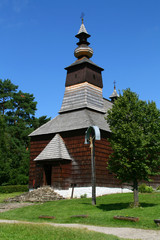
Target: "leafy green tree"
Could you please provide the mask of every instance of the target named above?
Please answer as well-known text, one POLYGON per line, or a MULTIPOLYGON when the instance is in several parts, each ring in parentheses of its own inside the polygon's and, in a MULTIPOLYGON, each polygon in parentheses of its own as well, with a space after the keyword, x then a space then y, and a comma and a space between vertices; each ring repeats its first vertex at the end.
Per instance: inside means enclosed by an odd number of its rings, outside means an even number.
POLYGON ((112 109, 108 111, 107 120, 108 123, 112 132, 111 138, 110 140, 113 152, 109 160, 108 166, 109 170, 116 174, 117 178, 124 182, 132 183, 134 192, 134 204, 136 207, 139 203, 138 192, 138 183, 143 180, 149 181, 151 176, 154 175, 159 174, 160 170, 160 112, 157 108, 154 102, 147 102, 140 100, 137 94, 128 89, 122 92, 124 93, 114 102, 112 109))

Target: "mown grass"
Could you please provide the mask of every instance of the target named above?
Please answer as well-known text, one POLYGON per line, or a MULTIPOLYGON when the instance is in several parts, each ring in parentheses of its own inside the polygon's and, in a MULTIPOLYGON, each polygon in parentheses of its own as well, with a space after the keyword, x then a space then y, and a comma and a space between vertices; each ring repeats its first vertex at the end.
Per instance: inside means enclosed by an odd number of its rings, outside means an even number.
POLYGON ((37 222, 44 222, 69 223, 80 223, 92 225, 103 226, 124 227, 128 227, 150 229, 160 229, 159 227, 157 227, 153 220, 160 218, 160 193, 139 194, 139 196, 141 207, 137 208, 131 208, 130 205, 133 201, 133 193, 127 193, 123 194, 115 194, 98 197, 96 206, 92 206, 91 199, 84 198, 82 199, 78 199, 64 200, 49 202, 42 204, 38 204, 30 206, 17 209, 11 210, 7 212, 0 213, 0 219, 8 219, 23 220, 37 222), (112 218, 116 215, 123 216, 128 216, 137 217, 141 218, 139 222, 131 222, 123 220, 116 220, 112 218), (44 215, 55 216, 56 218, 51 220, 45 219, 39 219, 39 215, 44 215), (80 215, 84 214, 88 215, 88 218, 71 218, 72 215, 80 215))
POLYGON ((112 235, 108 235, 100 233, 98 233, 84 229, 76 229, 57 227, 34 224, 35 225, 23 224, 0 224, 0 240, 52 240, 98 240, 96 239, 105 240, 121 240, 123 239, 112 235))
POLYGON ((12 193, 0 193, 0 203, 4 202, 5 199, 17 196, 17 195, 21 195, 23 193, 21 192, 20 192, 16 193, 18 192, 14 192, 12 193))

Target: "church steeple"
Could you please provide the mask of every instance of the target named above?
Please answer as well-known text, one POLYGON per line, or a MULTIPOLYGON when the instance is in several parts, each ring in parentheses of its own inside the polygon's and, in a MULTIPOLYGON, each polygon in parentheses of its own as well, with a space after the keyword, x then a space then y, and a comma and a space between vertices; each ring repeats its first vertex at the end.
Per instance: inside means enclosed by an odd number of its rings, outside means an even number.
POLYGON ((87 31, 85 27, 83 21, 83 17, 82 19, 82 23, 81 25, 78 33, 75 37, 79 39, 79 42, 77 43, 78 47, 75 49, 74 53, 75 57, 79 59, 83 57, 91 58, 93 54, 93 50, 90 46, 89 48, 90 43, 87 40, 90 36, 87 31))
POLYGON ((74 52, 75 57, 78 58, 76 61, 69 66, 65 68, 67 70, 67 74, 65 86, 65 92, 62 105, 59 113, 62 114, 66 112, 72 111, 76 111, 79 109, 88 109, 96 111, 103 113, 105 112, 104 107, 104 103, 103 99, 102 92, 103 85, 101 71, 102 73, 103 69, 95 64, 88 58, 91 58, 93 54, 93 49, 88 45, 90 44, 87 40, 90 36, 85 28, 82 17, 82 22, 79 30, 76 36, 79 40, 78 45, 74 52))
POLYGON ((110 97, 108 98, 110 98, 113 103, 119 96, 116 90, 116 84, 115 86, 116 82, 114 80, 114 90, 110 97))

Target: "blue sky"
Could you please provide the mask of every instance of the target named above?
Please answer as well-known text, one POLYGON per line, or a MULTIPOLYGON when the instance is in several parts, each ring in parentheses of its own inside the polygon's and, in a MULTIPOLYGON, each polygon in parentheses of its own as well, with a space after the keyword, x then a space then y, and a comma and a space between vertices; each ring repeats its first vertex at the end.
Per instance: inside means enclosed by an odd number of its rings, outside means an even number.
POLYGON ((51 0, 0 0, 0 78, 5 79, 9 78, 14 84, 18 85, 20 90, 34 94, 36 102, 38 102, 36 116, 46 115, 53 118, 57 115, 62 103, 65 87, 66 72, 65 68, 76 60, 74 56, 74 50, 76 46, 77 39, 75 37, 81 25, 81 12, 84 12, 84 23, 87 30, 91 37, 89 40, 94 51, 94 56, 90 59, 105 70, 102 74, 104 86, 103 91, 103 97, 108 98, 113 91, 113 82, 115 79, 117 90, 121 91, 129 87, 139 95, 140 99, 147 100, 152 100, 156 102, 158 108, 160 108, 160 0, 83 0, 79 1, 75 0, 61 0, 57 1, 51 0))

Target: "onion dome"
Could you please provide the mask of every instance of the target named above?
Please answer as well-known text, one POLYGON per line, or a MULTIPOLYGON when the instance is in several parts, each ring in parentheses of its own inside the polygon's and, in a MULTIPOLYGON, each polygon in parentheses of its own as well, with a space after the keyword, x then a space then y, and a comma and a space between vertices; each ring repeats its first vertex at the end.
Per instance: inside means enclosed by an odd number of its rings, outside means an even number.
POLYGON ((74 52, 74 56, 79 59, 83 57, 87 57, 88 59, 92 57, 93 53, 93 50, 90 46, 89 48, 90 43, 87 40, 90 36, 87 31, 85 27, 83 21, 83 17, 82 20, 82 24, 81 24, 78 34, 74 37, 77 37, 79 40, 78 44, 77 42, 78 47, 76 48, 74 52))
POLYGON ((119 96, 118 93, 117 93, 115 84, 116 82, 114 80, 114 90, 110 97, 109 97, 113 103, 119 96))

